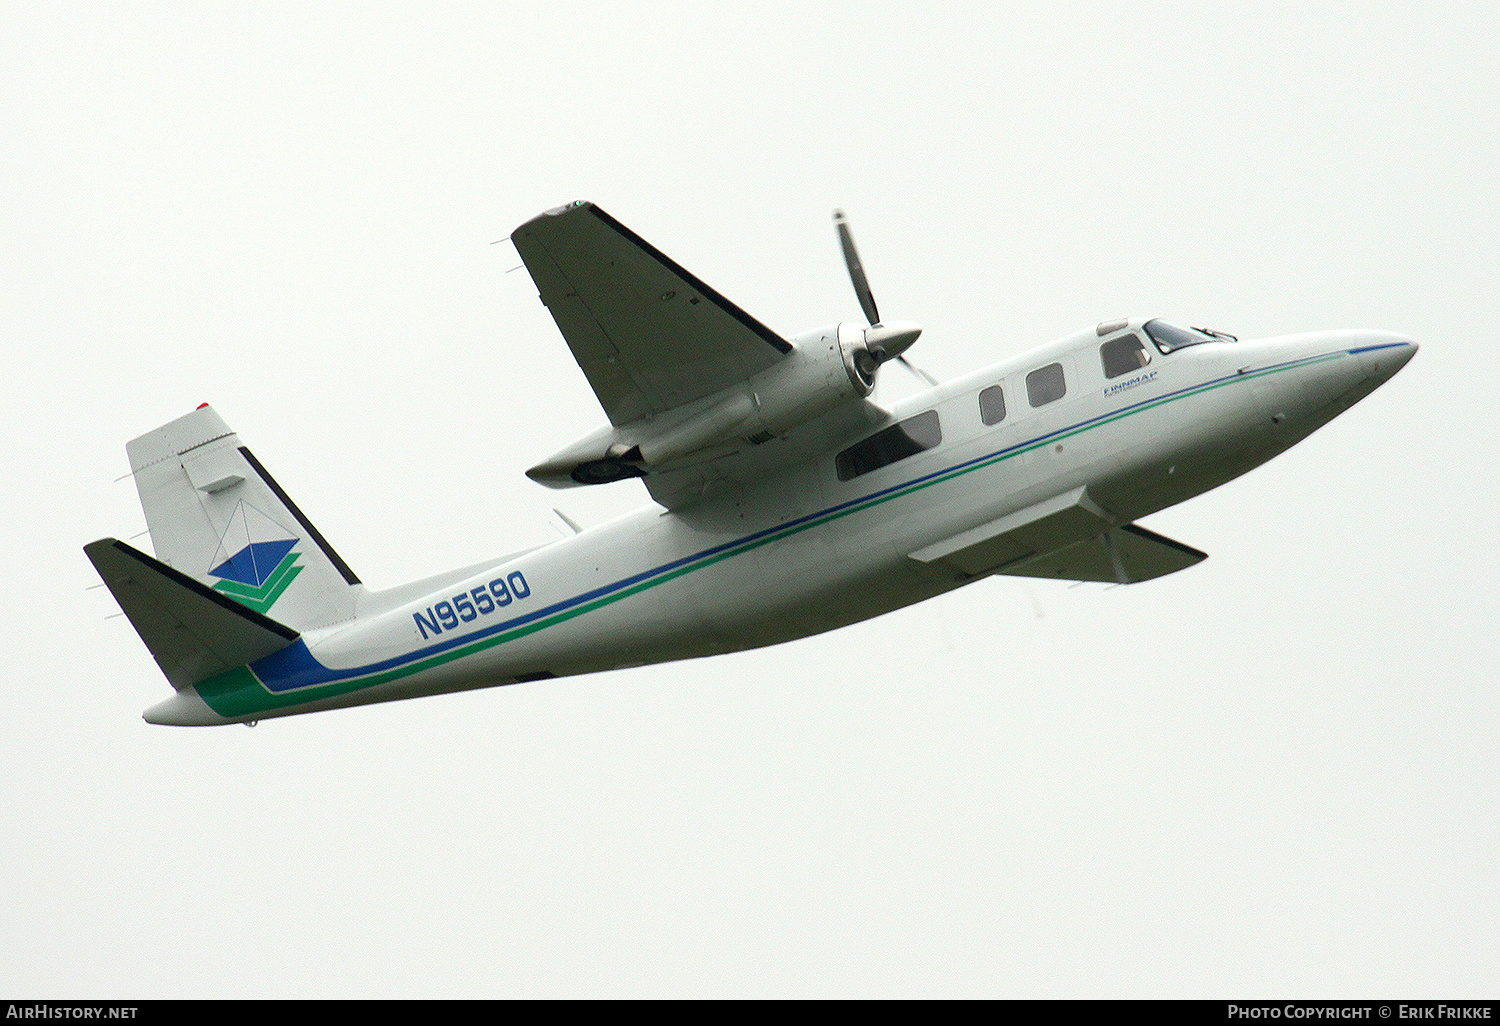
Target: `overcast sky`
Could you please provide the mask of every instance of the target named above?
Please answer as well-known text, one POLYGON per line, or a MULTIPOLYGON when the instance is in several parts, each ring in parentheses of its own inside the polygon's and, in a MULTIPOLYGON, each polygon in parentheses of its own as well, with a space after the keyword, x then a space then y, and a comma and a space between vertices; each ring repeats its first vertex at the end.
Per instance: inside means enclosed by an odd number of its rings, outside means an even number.
MULTIPOLYGON (((1492 3, 1096 4, 522 4, 137 3, 11 3, 0 8, 0 505, 13 550, 0 608, 9 638, 0 717, 0 989, 17 996, 889 995, 1493 997, 1500 989, 1500 702, 1497 692, 1497 198, 1500 14, 1492 3), (734 656, 215 729, 152 728, 138 718, 170 688, 81 553, 86 541, 143 532, 124 442, 210 400, 365 581, 383 587, 551 539, 550 508, 589 524, 648 501, 639 483, 550 493, 522 472, 604 419, 506 236, 543 208, 590 198, 781 333, 859 317, 829 215, 848 211, 882 314, 925 325, 911 359, 945 379, 1110 317, 1158 315, 1251 337, 1343 326, 1398 330, 1423 346, 1397 378, 1305 443, 1242 479, 1145 522, 1211 556, 1183 574, 1124 589, 1000 578, 819 638, 734 656)), ((912 388, 890 367, 883 395, 912 388)))

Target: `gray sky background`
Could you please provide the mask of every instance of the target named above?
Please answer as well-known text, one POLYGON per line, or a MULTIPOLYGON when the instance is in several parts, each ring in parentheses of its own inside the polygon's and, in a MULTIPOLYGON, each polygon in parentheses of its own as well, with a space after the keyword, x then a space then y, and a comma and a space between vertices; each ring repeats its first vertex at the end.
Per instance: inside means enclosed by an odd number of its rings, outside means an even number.
MULTIPOLYGON (((0 11, 0 505, 13 547, 0 609, 9 637, 0 710, 0 989, 17 996, 837 995, 1494 997, 1500 990, 1500 705, 1496 684, 1496 276, 1500 14, 1491 3, 707 5, 703 4, 130 4, 7 4, 0 11), (946 378, 1109 317, 1152 314, 1250 336, 1368 326, 1409 333, 1423 350, 1392 382, 1304 444, 1237 482, 1149 519, 1148 526, 1211 553, 1203 566, 1139 587, 1108 589, 1000 579, 813 640, 729 657, 211 730, 148 727, 138 715, 170 690, 80 552, 85 541, 144 530, 123 450, 125 440, 211 400, 367 583, 387 586, 551 538, 552 505, 589 524, 646 501, 638 484, 549 493, 522 471, 604 420, 509 242, 490 245, 543 208, 591 198, 780 332, 858 317, 829 215, 848 210, 882 313, 926 326, 911 358, 946 378)), ((892 367, 885 395, 911 388, 892 367)))

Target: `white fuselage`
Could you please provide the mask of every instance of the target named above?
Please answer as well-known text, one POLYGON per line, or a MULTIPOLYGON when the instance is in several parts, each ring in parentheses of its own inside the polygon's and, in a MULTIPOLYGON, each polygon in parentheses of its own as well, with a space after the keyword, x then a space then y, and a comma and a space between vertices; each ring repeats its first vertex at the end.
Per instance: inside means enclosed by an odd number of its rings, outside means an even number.
POLYGON ((423 588, 366 594, 352 622, 307 632, 288 650, 180 693, 147 714, 156 723, 223 723, 708 655, 783 642, 834 628, 937 595, 975 578, 909 558, 913 552, 1082 485, 1115 525, 1123 525, 1230 480, 1294 444, 1372 390, 1402 366, 1417 348, 1409 339, 1384 333, 1343 331, 1243 342, 1207 343, 1152 357, 1138 372, 1105 378, 1098 336, 1090 329, 910 397, 891 410, 891 423, 936 409, 942 443, 847 481, 835 471, 835 451, 858 439, 847 437, 774 476, 669 512, 653 505, 560 541, 423 588), (1063 365, 1065 396, 1034 409, 1028 399, 1027 374, 1055 362, 1063 365), (1002 386, 1006 416, 991 426, 981 420, 978 393, 996 384, 1002 386))

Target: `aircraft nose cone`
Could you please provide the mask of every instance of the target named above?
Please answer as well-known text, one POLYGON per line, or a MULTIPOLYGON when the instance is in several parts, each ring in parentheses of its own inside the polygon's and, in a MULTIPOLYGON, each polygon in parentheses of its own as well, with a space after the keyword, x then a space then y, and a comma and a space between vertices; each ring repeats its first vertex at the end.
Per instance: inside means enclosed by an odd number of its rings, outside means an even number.
POLYGON ((1390 333, 1372 333, 1363 345, 1353 351, 1365 373, 1379 384, 1390 378, 1409 361, 1418 349, 1417 343, 1410 338, 1390 333))

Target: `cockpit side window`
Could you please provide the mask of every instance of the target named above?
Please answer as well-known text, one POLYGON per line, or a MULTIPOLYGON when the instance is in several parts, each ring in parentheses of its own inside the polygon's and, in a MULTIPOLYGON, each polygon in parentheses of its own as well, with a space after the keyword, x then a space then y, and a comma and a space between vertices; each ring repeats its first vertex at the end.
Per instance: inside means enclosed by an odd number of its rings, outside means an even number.
POLYGON ((1135 334, 1131 333, 1110 340, 1100 345, 1100 353, 1104 374, 1107 379, 1130 373, 1147 365, 1150 361, 1150 356, 1145 346, 1135 334))
POLYGON ((1146 322, 1143 328, 1163 354, 1169 354, 1178 349, 1221 340, 1200 330, 1182 328, 1159 319, 1146 322))
POLYGON ((839 480, 848 481, 939 445, 943 439, 937 410, 929 410, 884 429, 845 449, 836 456, 835 463, 839 480))

